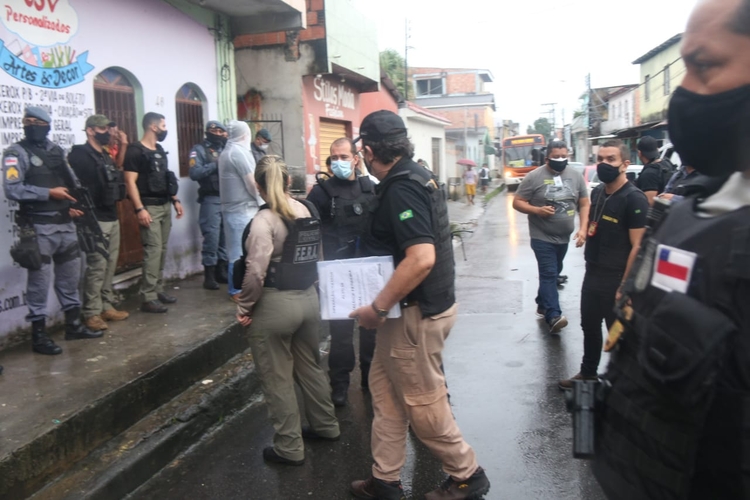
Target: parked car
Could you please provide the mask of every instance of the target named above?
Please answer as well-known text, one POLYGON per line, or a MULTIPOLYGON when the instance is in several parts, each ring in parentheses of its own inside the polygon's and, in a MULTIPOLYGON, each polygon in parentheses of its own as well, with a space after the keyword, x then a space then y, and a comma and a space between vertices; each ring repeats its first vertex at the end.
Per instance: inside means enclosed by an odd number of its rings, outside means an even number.
MULTIPOLYGON (((632 165, 627 168, 626 175, 629 181, 634 182, 638 177, 643 169, 643 165, 632 165)), ((590 191, 600 184, 598 176, 595 169, 594 170, 591 178, 588 182, 588 187, 590 191)))

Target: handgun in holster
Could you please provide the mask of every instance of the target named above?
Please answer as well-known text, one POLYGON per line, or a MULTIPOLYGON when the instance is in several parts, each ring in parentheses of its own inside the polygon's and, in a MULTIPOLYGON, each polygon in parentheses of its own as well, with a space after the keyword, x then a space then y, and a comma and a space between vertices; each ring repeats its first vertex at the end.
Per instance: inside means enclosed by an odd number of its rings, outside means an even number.
POLYGON ((51 262, 50 256, 43 256, 40 250, 36 231, 32 222, 19 214, 21 213, 16 213, 16 222, 20 228, 19 241, 13 245, 10 250, 10 254, 14 262, 26 269, 34 271, 40 270, 43 265, 51 262))

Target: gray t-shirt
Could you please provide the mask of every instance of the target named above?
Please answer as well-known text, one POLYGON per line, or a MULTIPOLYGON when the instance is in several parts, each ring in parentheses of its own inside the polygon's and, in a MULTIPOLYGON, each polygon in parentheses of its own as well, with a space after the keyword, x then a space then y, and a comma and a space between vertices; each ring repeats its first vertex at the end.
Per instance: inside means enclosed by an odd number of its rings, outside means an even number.
POLYGON ((555 214, 546 218, 531 214, 528 216, 531 238, 557 244, 568 243, 575 228, 575 220, 580 198, 588 198, 588 190, 582 174, 569 167, 558 175, 553 174, 547 166, 541 166, 525 176, 517 191, 516 196, 527 201, 534 206, 541 207, 547 205, 554 206, 556 210, 555 214))

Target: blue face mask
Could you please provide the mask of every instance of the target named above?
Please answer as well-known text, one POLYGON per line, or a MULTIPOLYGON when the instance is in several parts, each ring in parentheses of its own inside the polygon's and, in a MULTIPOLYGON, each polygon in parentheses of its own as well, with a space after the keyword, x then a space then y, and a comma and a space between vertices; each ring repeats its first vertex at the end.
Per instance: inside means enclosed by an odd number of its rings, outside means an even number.
POLYGON ((351 161, 342 161, 338 160, 332 162, 331 168, 334 175, 339 178, 344 180, 348 180, 352 174, 352 170, 351 161))

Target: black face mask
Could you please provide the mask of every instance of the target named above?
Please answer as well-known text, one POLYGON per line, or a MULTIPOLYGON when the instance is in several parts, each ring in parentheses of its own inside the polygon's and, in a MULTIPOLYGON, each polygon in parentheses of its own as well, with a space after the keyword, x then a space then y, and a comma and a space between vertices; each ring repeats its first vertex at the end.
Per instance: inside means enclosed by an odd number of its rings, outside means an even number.
POLYGON ((748 159, 747 138, 750 134, 750 84, 742 87, 718 94, 710 95, 702 95, 691 92, 681 87, 677 88, 670 102, 668 120, 670 137, 683 163, 691 166, 703 174, 716 177, 727 175, 735 171, 747 169, 749 165, 740 163, 748 159))
POLYGON ((98 131, 95 135, 95 139, 100 145, 105 146, 109 144, 111 139, 111 134, 108 132, 102 133, 98 133, 98 131))
POLYGON ((156 138, 157 142, 163 142, 167 136, 168 131, 166 130, 160 130, 156 132, 156 138))
POLYGON ((619 177, 620 173, 620 167, 616 167, 606 163, 599 163, 597 166, 597 175, 600 181, 606 184, 608 184, 614 181, 619 177))
POLYGON ((25 125, 24 128, 25 137, 33 143, 40 143, 44 141, 50 131, 50 125, 25 125))
POLYGON ((218 134, 207 133, 206 136, 207 140, 213 144, 220 147, 224 147, 225 146, 227 142, 227 138, 223 136, 217 135, 218 134))
POLYGON ((557 172, 561 172, 564 171, 568 164, 568 160, 566 159, 563 160, 551 159, 552 158, 548 159, 548 163, 551 169, 557 172))

